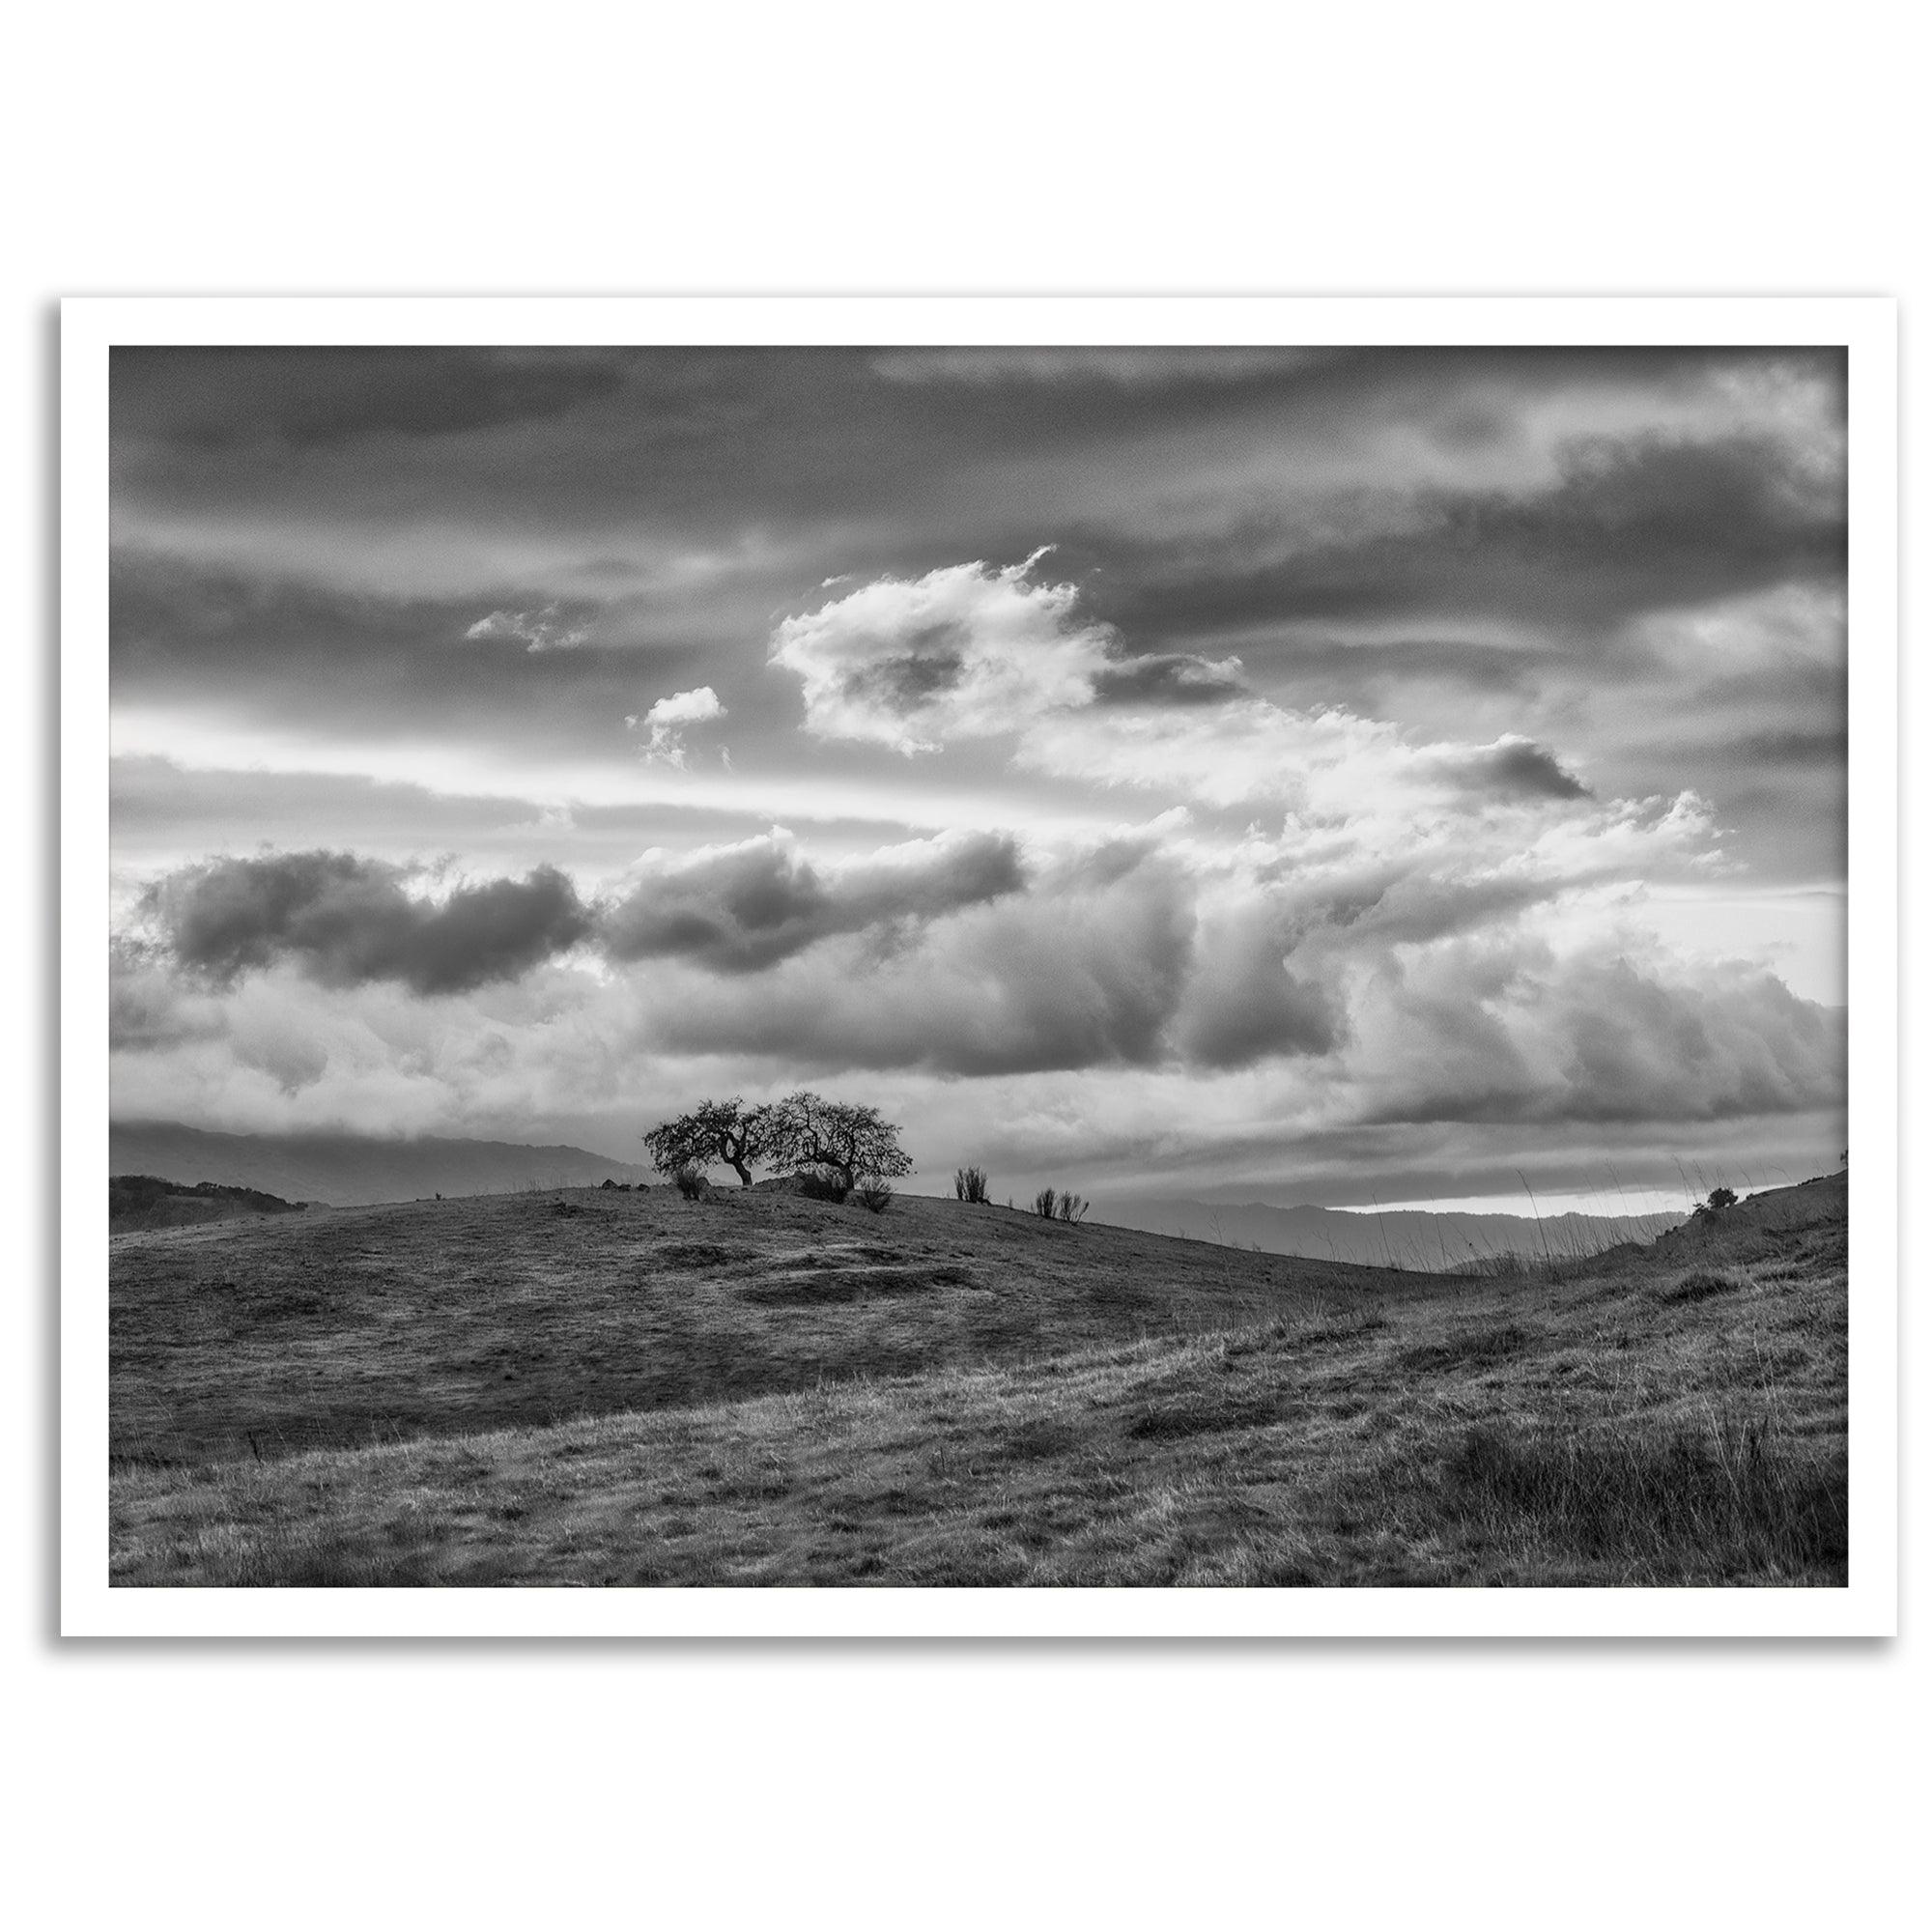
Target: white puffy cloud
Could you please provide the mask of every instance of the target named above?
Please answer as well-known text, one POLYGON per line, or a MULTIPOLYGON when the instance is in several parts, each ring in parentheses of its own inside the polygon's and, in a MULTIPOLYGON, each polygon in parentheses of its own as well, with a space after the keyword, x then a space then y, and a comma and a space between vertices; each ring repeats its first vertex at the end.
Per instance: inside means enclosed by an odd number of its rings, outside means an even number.
MULTIPOLYGON (((641 722, 650 731, 643 754, 647 759, 682 768, 687 757, 682 733, 690 725, 717 721, 729 714, 711 686, 702 686, 657 700, 644 715, 641 722)), ((626 718, 627 727, 636 728, 639 721, 635 717, 626 718)))
POLYGON ((799 676, 803 686, 806 728, 816 736, 879 743, 907 754, 935 751, 949 739, 992 737, 1009 732, 1040 713, 1093 702, 1094 681, 1117 656, 1112 631, 1079 616, 1076 586, 1030 582, 1038 552, 1020 565, 996 569, 979 561, 933 571, 916 580, 880 578, 810 613, 785 619, 776 632, 770 661, 799 676))

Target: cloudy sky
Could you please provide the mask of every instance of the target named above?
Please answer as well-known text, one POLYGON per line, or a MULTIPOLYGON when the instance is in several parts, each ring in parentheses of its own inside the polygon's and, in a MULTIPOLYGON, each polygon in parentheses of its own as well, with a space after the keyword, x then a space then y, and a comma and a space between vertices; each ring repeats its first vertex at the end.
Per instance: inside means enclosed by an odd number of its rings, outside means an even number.
POLYGON ((634 1159, 642 1128, 701 1095, 813 1087, 885 1106, 934 1191, 970 1159, 1016 1195, 1052 1180, 1090 1191, 1332 1203, 1521 1198, 1519 1172, 1551 1199, 1684 1195, 1678 1169, 1770 1181, 1833 1165, 1844 1139, 1845 548, 1843 357, 1788 351, 117 350, 113 374, 112 792, 114 1114, 243 1131, 325 1127, 575 1143, 634 1159))

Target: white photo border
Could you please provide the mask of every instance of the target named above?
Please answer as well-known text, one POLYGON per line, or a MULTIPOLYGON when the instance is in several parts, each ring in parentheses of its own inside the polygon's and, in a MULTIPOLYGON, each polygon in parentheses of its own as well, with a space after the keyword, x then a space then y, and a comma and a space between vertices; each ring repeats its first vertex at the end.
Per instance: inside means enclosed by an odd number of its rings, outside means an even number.
POLYGON ((319 297, 78 298, 61 304, 61 1632, 64 1636, 1199 1637, 1223 1636, 1884 1636, 1896 1634, 1898 1587, 1898 900, 1897 306, 1887 297, 319 297), (1094 346, 1843 346, 1849 353, 1849 1137, 1860 1157, 1850 1233, 1850 1581, 1844 1589, 263 1589, 109 1588, 108 1579, 108 1245, 103 1180, 107 1173, 108 352, 120 345, 613 345, 1094 346))

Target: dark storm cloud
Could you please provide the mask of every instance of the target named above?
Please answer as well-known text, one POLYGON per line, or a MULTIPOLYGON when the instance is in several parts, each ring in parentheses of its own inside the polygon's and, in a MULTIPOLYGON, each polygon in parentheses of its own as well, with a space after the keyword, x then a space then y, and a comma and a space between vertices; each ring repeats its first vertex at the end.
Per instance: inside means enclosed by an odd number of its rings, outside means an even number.
POLYGON ((540 351, 452 348, 318 347, 282 349, 122 347, 111 352, 114 434, 205 447, 274 440, 298 448, 373 436, 443 437, 508 422, 554 417, 583 402, 608 398, 623 384, 623 364, 607 351, 559 349, 540 351))
POLYGON ((952 837, 823 872, 787 840, 771 837, 682 861, 666 860, 648 867, 624 895, 602 910, 601 932, 606 950, 618 960, 681 958, 729 976, 762 971, 830 937, 925 922, 1026 889, 1018 847, 1010 838, 982 834, 952 837))
POLYGON ((1340 1000, 1321 984, 1290 971, 1286 956, 1295 942, 1292 920, 1283 907, 1265 904, 1206 925, 1200 936, 1197 966, 1174 1027, 1174 1045, 1191 1066, 1221 1070, 1248 1066, 1276 1055, 1323 1055, 1336 1049, 1348 1036, 1348 1020, 1340 1000))
MULTIPOLYGON (((1370 527, 1361 538, 1318 540, 1264 563, 1244 562, 1232 533, 1194 564, 1180 544, 1122 554, 1119 565, 1134 588, 1112 591, 1111 615, 1129 628, 1164 636, 1208 637, 1273 624, 1493 615, 1594 630, 1650 612, 1708 603, 1792 582, 1837 583, 1845 574, 1847 528, 1842 478, 1815 473, 1803 453, 1771 437, 1748 435, 1698 442, 1647 435, 1620 440, 1594 439, 1571 445, 1557 486, 1534 493, 1423 491, 1403 501, 1400 528, 1370 527)), ((1249 530, 1246 544, 1264 550, 1277 540, 1271 529, 1249 530)))
POLYGON ((1843 1104, 1846 1044, 1843 1011, 1801 999, 1770 973, 1726 968, 1673 978, 1619 958, 1584 957, 1555 962, 1529 944, 1473 944, 1432 960, 1426 972, 1383 971, 1373 1023, 1383 1068, 1360 1118, 1371 1122, 1501 1124, 1677 1122, 1799 1114, 1843 1104))
POLYGON ((143 903, 180 965, 220 983, 289 958, 324 984, 347 987, 374 980, 400 980, 421 995, 449 994, 514 978, 585 939, 592 923, 570 880, 554 867, 538 867, 526 877, 458 887, 438 902, 410 897, 404 868, 346 853, 312 851, 216 861, 178 870, 150 887, 143 903))
POLYGON ((916 947, 857 971, 848 951, 813 952, 784 962, 751 999, 726 980, 696 980, 653 1016, 661 1043, 675 1052, 769 1056, 814 1070, 902 1069, 972 1077, 1120 1066, 1154 1066, 1171 1060, 1168 1033, 1194 960, 1194 915, 1189 883, 1178 868, 1127 840, 1052 867, 1028 894, 1002 897, 932 928, 916 947))
POLYGON ((1460 782, 1472 791, 1506 797, 1574 801, 1590 795, 1587 788, 1542 747, 1518 738, 1462 761, 1456 773, 1460 782))

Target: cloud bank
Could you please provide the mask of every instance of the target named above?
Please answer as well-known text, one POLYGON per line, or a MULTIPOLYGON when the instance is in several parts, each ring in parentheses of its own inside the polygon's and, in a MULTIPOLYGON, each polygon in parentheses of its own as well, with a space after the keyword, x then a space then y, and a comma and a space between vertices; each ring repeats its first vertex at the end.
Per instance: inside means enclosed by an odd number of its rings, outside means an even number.
POLYGON ((1424 1185, 1667 1146, 1842 1144, 1842 930, 1846 779, 1844 360, 1825 350, 1007 350, 140 351, 115 356, 111 668, 118 742, 115 792, 115 1104, 230 1123, 608 1132, 613 1151, 660 1097, 853 1079, 904 1112, 935 1156, 1065 1163, 1040 1180, 1127 1173, 1424 1185))
POLYGON ((209 862, 169 875, 150 886, 143 902, 174 958, 185 968, 220 982, 289 958, 326 986, 351 986, 378 980, 398 980, 423 996, 460 992, 519 975, 587 938, 591 923, 571 881, 555 867, 540 867, 525 877, 458 886, 439 900, 411 895, 405 868, 348 853, 305 852, 209 862))

